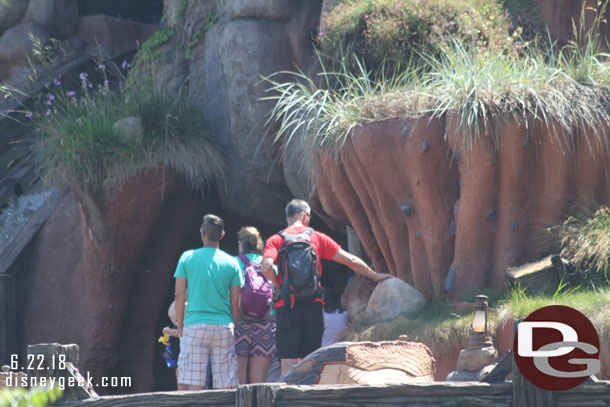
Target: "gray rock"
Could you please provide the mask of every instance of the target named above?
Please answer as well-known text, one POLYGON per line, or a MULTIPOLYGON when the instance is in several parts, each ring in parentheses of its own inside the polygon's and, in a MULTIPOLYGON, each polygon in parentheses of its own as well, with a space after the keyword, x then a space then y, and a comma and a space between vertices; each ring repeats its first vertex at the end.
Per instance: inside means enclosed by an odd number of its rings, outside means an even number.
POLYGON ((140 118, 134 117, 127 117, 117 121, 112 128, 113 133, 118 136, 128 141, 135 141, 139 140, 142 136, 142 129, 141 122, 140 118))
POLYGON ((498 358, 498 352, 493 346, 480 349, 464 349, 461 351, 457 361, 457 370, 464 370, 473 372, 477 372, 486 366, 497 362, 498 358))
POLYGON ((28 0, 2 0, 0 3, 0 33, 4 32, 4 31, 13 26, 17 25, 20 21, 28 5, 28 0))
POLYGON ((496 367, 496 364, 491 364, 482 368, 477 374, 477 381, 479 381, 489 373, 496 367))
POLYGON ((229 1, 225 0, 217 0, 218 9, 222 17, 230 20, 252 18, 265 19, 273 21, 285 21, 289 19, 292 11, 293 0, 233 0, 229 1))
POLYGON ((479 372, 474 372, 458 370, 459 371, 454 371, 449 374, 446 378, 445 381, 452 382, 463 382, 478 381, 477 374, 479 372))
POLYGON ((414 288, 399 278, 390 278, 378 284, 370 298, 365 313, 365 317, 370 321, 374 321, 391 320, 401 314, 412 315, 420 311, 426 305, 426 301, 423 295, 414 288))
POLYGON ((79 23, 79 17, 78 8, 76 0, 30 0, 25 19, 26 22, 33 22, 38 24, 46 29, 52 37, 61 39, 66 38, 73 34, 77 31, 79 23))
POLYGON ((248 219, 252 222, 268 222, 280 226, 284 224, 284 206, 292 197, 276 164, 270 146, 262 142, 266 135, 265 122, 268 113, 273 107, 273 101, 261 101, 268 85, 261 82, 261 77, 283 69, 289 69, 291 61, 289 47, 283 33, 283 24, 243 20, 215 26, 218 31, 217 47, 219 60, 206 61, 207 73, 208 106, 212 106, 215 101, 220 101, 225 107, 215 107, 209 111, 210 122, 215 123, 217 129, 227 133, 215 133, 225 150, 228 166, 226 174, 226 189, 220 191, 220 201, 223 209, 248 219), (244 206, 243 197, 248 197, 248 204, 244 206), (222 72, 210 72, 222 66, 222 72), (229 123, 215 122, 224 119, 229 123))
POLYGON ((311 172, 311 168, 313 161, 309 154, 308 150, 302 147, 301 143, 293 141, 284 144, 284 154, 282 158, 282 164, 284 179, 292 194, 297 198, 309 201, 311 197, 315 192, 315 185, 310 176, 311 172))
POLYGON ((27 57, 31 57, 33 48, 32 36, 38 39, 42 45, 46 44, 49 39, 49 35, 43 28, 36 24, 30 23, 26 23, 18 25, 7 30, 0 39, 0 61, 7 63, 12 63, 25 61, 27 57))

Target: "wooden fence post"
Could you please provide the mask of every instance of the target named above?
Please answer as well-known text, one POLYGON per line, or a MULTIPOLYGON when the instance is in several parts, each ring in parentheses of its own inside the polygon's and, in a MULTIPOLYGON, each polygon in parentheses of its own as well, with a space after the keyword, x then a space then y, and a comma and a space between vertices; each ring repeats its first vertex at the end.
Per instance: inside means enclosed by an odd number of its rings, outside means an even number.
POLYGON ((9 364, 10 358, 10 354, 15 352, 15 304, 15 285, 13 276, 9 274, 0 273, 0 365, 9 364))
POLYGON ((236 396, 235 407, 276 407, 276 396, 278 391, 281 386, 280 384, 268 383, 270 384, 256 384, 242 385, 237 388, 236 396))
MULTIPOLYGON (((555 397, 554 392, 541 389, 535 386, 524 377, 519 370, 515 361, 513 351, 512 387, 513 385, 513 398, 512 403, 513 407, 555 407, 555 397)), ((516 334, 518 325, 522 320, 516 320, 514 324, 514 333, 516 334)))
POLYGON ((64 378, 64 385, 63 398, 66 400, 78 400, 97 396, 94 390, 88 387, 85 380, 78 371, 77 367, 79 359, 79 348, 77 344, 61 345, 54 343, 49 344, 42 344, 28 345, 27 352, 28 365, 31 361, 31 369, 27 370, 28 375, 35 377, 39 383, 42 377, 59 379, 64 378))

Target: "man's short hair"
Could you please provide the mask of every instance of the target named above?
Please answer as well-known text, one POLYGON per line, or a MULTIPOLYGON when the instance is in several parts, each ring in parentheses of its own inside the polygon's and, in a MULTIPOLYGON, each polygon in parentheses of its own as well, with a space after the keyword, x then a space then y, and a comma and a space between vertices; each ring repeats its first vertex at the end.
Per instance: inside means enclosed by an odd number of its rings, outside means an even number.
POLYGON ((285 209, 287 218, 291 218, 296 215, 305 212, 311 215, 311 209, 309 205, 306 201, 298 199, 294 199, 288 203, 285 209))
POLYGON ((201 227, 201 232, 205 233, 206 237, 209 241, 216 242, 220 241, 222 234, 224 230, 224 221, 219 217, 212 214, 208 214, 203 217, 203 221, 201 227))

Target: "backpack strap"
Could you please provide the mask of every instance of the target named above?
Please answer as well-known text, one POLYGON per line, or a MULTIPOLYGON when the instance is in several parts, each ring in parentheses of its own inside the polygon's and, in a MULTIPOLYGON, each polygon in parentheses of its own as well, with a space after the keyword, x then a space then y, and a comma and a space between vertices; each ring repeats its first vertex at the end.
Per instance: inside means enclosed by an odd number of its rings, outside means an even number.
POLYGON ((251 263, 247 256, 243 255, 238 255, 237 257, 241 260, 244 266, 244 269, 248 267, 251 263))

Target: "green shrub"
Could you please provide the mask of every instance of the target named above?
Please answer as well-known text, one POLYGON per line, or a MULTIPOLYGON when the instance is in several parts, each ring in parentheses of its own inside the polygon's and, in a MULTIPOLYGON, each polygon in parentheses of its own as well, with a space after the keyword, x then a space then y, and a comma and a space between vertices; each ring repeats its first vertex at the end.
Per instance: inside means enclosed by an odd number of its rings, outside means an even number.
POLYGON ((610 207, 601 207, 594 211, 584 209, 575 215, 570 217, 561 225, 554 228, 560 241, 562 256, 576 266, 577 274, 581 275, 580 283, 584 285, 608 285, 610 268, 610 207))
POLYGON ((122 69, 109 63, 98 65, 98 74, 105 81, 94 86, 87 73, 80 73, 81 89, 68 89, 56 79, 39 98, 33 111, 26 113, 40 137, 40 151, 42 155, 42 173, 48 178, 61 182, 76 181, 86 189, 97 190, 105 183, 120 183, 145 168, 161 166, 175 169, 194 186, 201 186, 207 181, 221 178, 223 173, 223 159, 209 132, 204 113, 183 95, 168 94, 151 89, 145 82, 133 81, 124 82, 124 73, 128 65, 125 61, 122 69), (117 121, 125 118, 139 119, 140 131, 131 133, 112 130, 117 121), (119 81, 119 89, 112 89, 110 85, 112 78, 119 81))
POLYGON ((23 388, 7 388, 0 390, 0 407, 44 407, 55 404, 56 401, 61 397, 62 393, 60 390, 56 389, 49 390, 36 388, 27 390, 23 388))
POLYGON ((439 45, 443 43, 448 35, 483 48, 504 48, 513 41, 509 33, 510 21, 498 1, 478 0, 347 0, 341 2, 324 17, 324 31, 320 33, 320 47, 323 54, 339 60, 342 55, 356 55, 368 68, 377 69, 383 66, 393 71, 397 66, 404 66, 423 53, 435 56, 440 53, 439 45))

